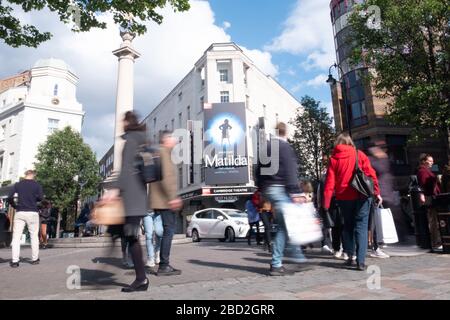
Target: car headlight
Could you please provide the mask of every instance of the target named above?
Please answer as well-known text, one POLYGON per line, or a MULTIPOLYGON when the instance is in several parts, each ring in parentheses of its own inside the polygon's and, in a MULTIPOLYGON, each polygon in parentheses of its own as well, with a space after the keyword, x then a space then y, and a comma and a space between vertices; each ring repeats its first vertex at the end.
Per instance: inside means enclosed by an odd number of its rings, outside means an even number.
POLYGON ((237 220, 235 221, 237 225, 244 225, 247 223, 237 220))

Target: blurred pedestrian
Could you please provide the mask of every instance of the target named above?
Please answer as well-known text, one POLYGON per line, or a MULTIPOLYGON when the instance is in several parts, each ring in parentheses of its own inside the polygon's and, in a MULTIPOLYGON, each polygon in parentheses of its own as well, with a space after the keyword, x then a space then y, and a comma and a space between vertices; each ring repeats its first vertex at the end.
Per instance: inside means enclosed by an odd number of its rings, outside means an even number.
POLYGON ((329 211, 324 210, 322 204, 324 185, 326 178, 326 172, 329 160, 329 158, 327 155, 323 155, 322 159, 323 169, 321 178, 319 181, 316 194, 315 201, 315 205, 318 211, 322 221, 322 228, 323 238, 321 242, 322 252, 329 254, 333 254, 332 235, 332 227, 334 226, 334 222, 331 217, 329 211))
POLYGON ((39 232, 40 238, 40 244, 42 249, 47 249, 48 243, 48 241, 47 224, 50 223, 51 209, 51 205, 49 201, 45 200, 44 199, 41 203, 41 207, 39 211, 40 225, 40 234, 39 232))
POLYGON ((268 200, 264 199, 262 201, 262 205, 260 211, 260 216, 264 226, 264 250, 268 250, 271 254, 272 250, 272 235, 271 235, 274 217, 271 203, 268 200))
POLYGON ((182 208, 182 201, 177 194, 176 168, 171 159, 171 152, 177 143, 177 141, 173 136, 171 131, 164 130, 160 136, 160 141, 159 152, 161 159, 162 180, 150 183, 149 205, 155 213, 161 216, 163 227, 163 234, 161 242, 160 257, 160 261, 157 273, 158 276, 180 275, 182 271, 172 267, 169 263, 172 241, 176 225, 176 212, 182 208))
POLYGON ((25 178, 15 184, 8 196, 8 203, 17 211, 14 215, 12 245, 12 262, 10 263, 11 267, 15 268, 19 267, 20 251, 20 243, 23 232, 25 226, 27 226, 30 236, 32 252, 32 265, 39 264, 39 229, 40 225, 39 220, 39 216, 37 203, 43 199, 43 190, 41 185, 35 181, 36 173, 34 170, 27 170, 25 173, 25 178), (14 198, 16 193, 18 198, 17 204, 15 203, 14 198))
POLYGON ((135 158, 138 152, 140 146, 147 144, 146 137, 146 129, 145 125, 139 123, 137 115, 131 111, 126 111, 123 121, 124 133, 122 137, 125 141, 122 153, 122 157, 120 174, 117 182, 119 189, 109 190, 104 196, 105 201, 113 199, 119 195, 119 191, 123 202, 125 214, 125 223, 123 226, 123 235, 132 257, 133 265, 135 270, 136 278, 129 286, 122 288, 122 292, 146 291, 149 285, 149 281, 146 275, 141 246, 139 240, 139 236, 141 233, 141 222, 148 210, 147 203, 147 188, 135 166, 135 158))
POLYGON ((149 210, 143 220, 144 230, 146 239, 147 255, 147 261, 146 266, 152 269, 153 272, 157 270, 153 270, 160 262, 160 254, 161 242, 163 234, 163 227, 161 217, 161 215, 149 210))
POLYGON ((346 263, 347 267, 352 265, 352 257, 355 251, 355 243, 357 254, 357 269, 362 271, 366 269, 365 262, 365 258, 367 250, 368 236, 368 221, 372 199, 364 196, 351 186, 351 182, 354 176, 357 156, 359 169, 368 177, 372 179, 374 187, 374 193, 380 204, 382 202, 377 177, 375 171, 372 167, 368 158, 363 152, 356 149, 352 139, 348 134, 344 133, 337 137, 326 176, 323 204, 324 210, 329 210, 332 197, 335 194, 338 206, 342 211, 344 218, 344 229, 343 233, 344 243, 344 251, 348 256, 346 263))
MULTIPOLYGON (((278 136, 274 138, 278 144, 278 150, 271 150, 271 143, 268 144, 268 154, 272 155, 271 163, 268 165, 273 165, 274 161, 278 161, 278 169, 276 173, 271 175, 262 175, 258 180, 259 187, 263 194, 264 198, 268 199, 273 206, 276 213, 275 221, 278 226, 277 232, 273 240, 273 246, 272 259, 270 269, 270 275, 275 276, 281 276, 293 273, 283 267, 283 257, 288 239, 287 235, 287 231, 283 214, 283 205, 294 202, 300 203, 305 201, 299 198, 300 190, 297 175, 297 158, 295 152, 292 147, 287 141, 287 128, 285 123, 279 122, 276 128, 278 136), (274 156, 276 153, 278 157, 274 156)), ((301 252, 300 247, 294 251, 300 258, 301 252)))
POLYGON ((447 165, 444 166, 442 174, 442 193, 450 193, 450 160, 447 165))
POLYGON ((437 211, 432 205, 432 198, 437 195, 441 193, 440 185, 436 176, 431 169, 433 167, 434 161, 433 157, 429 154, 423 154, 420 159, 420 165, 417 171, 417 176, 419 184, 423 191, 421 195, 420 201, 423 206, 427 207, 427 211, 428 221, 430 233, 431 238, 432 250, 442 250, 442 242, 440 234, 438 218, 437 217, 437 211))
POLYGON ((248 199, 245 204, 247 216, 248 216, 249 229, 247 239, 249 247, 251 244, 251 240, 253 232, 253 228, 257 229, 256 230, 256 239, 257 245, 261 245, 261 240, 259 226, 260 216, 258 212, 257 208, 253 203, 252 199, 248 199))
MULTIPOLYGON (((376 144, 371 144, 368 149, 369 157, 370 162, 376 173, 378 180, 380 189, 380 193, 383 200, 384 207, 388 208, 392 206, 394 202, 394 192, 393 185, 394 179, 392 174, 391 174, 389 158, 386 152, 376 144)), ((377 208, 380 205, 375 201, 373 201, 371 207, 369 218, 369 246, 371 250, 370 257, 377 258, 389 258, 389 255, 382 251, 377 240, 377 233, 375 221, 375 216, 377 208)))

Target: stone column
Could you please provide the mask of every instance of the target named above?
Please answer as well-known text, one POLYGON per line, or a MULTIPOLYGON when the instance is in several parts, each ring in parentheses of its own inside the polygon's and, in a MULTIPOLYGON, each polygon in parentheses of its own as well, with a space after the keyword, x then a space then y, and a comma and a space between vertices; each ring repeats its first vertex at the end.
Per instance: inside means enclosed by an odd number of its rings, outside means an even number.
POLYGON ((121 164, 121 155, 124 143, 124 141, 121 137, 123 133, 123 126, 122 121, 124 114, 128 111, 133 110, 134 80, 134 61, 141 56, 132 46, 132 40, 134 39, 135 35, 127 31, 121 31, 120 34, 123 41, 119 49, 112 52, 116 56, 118 57, 119 62, 117 88, 115 116, 115 130, 113 176, 115 176, 120 172, 121 164))

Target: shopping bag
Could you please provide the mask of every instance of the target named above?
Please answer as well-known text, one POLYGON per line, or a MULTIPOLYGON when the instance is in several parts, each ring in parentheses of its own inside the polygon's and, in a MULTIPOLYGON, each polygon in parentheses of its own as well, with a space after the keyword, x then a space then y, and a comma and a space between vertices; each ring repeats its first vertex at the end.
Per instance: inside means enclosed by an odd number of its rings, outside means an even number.
POLYGON ((94 207, 91 220, 94 224, 99 225, 103 225, 107 226, 114 225, 119 225, 124 224, 125 218, 125 214, 122 200, 119 197, 118 199, 103 201, 99 201, 94 207))
POLYGON ((290 203, 282 205, 283 214, 290 243, 296 245, 301 245, 315 242, 321 240, 323 236, 319 217, 317 217, 313 203, 298 204, 290 203))
POLYGON ((375 223, 377 238, 377 242, 389 244, 398 242, 398 238, 392 213, 390 209, 380 206, 375 209, 375 223))

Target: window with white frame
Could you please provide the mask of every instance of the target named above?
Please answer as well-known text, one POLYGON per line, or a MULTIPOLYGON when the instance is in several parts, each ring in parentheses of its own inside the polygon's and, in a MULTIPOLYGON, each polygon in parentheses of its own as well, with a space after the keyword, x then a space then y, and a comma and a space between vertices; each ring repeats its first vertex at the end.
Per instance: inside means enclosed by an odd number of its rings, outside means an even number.
POLYGON ((203 110, 204 106, 204 97, 203 95, 200 99, 200 110, 203 110))
POLYGON ((181 92, 179 92, 178 97, 178 101, 182 101, 182 99, 183 93, 181 92))
POLYGON ((189 105, 187 108, 187 120, 191 120, 191 109, 189 105))
POLYGON ((229 103, 229 91, 221 91, 220 94, 221 103, 229 103))
POLYGON ((13 152, 9 154, 8 169, 8 174, 11 175, 13 174, 14 169, 13 164, 14 166, 14 160, 15 156, 14 152, 13 152))
POLYGON ((220 69, 219 72, 220 78, 220 82, 228 82, 228 70, 226 69, 220 69))
POLYGON ((181 128, 182 126, 182 115, 181 111, 178 115, 178 128, 181 128))
POLYGON ((48 121, 48 133, 51 134, 57 130, 58 130, 59 120, 57 119, 53 119, 49 118, 48 121))
POLYGON ((53 95, 56 96, 58 95, 58 84, 55 84, 54 86, 53 95))

